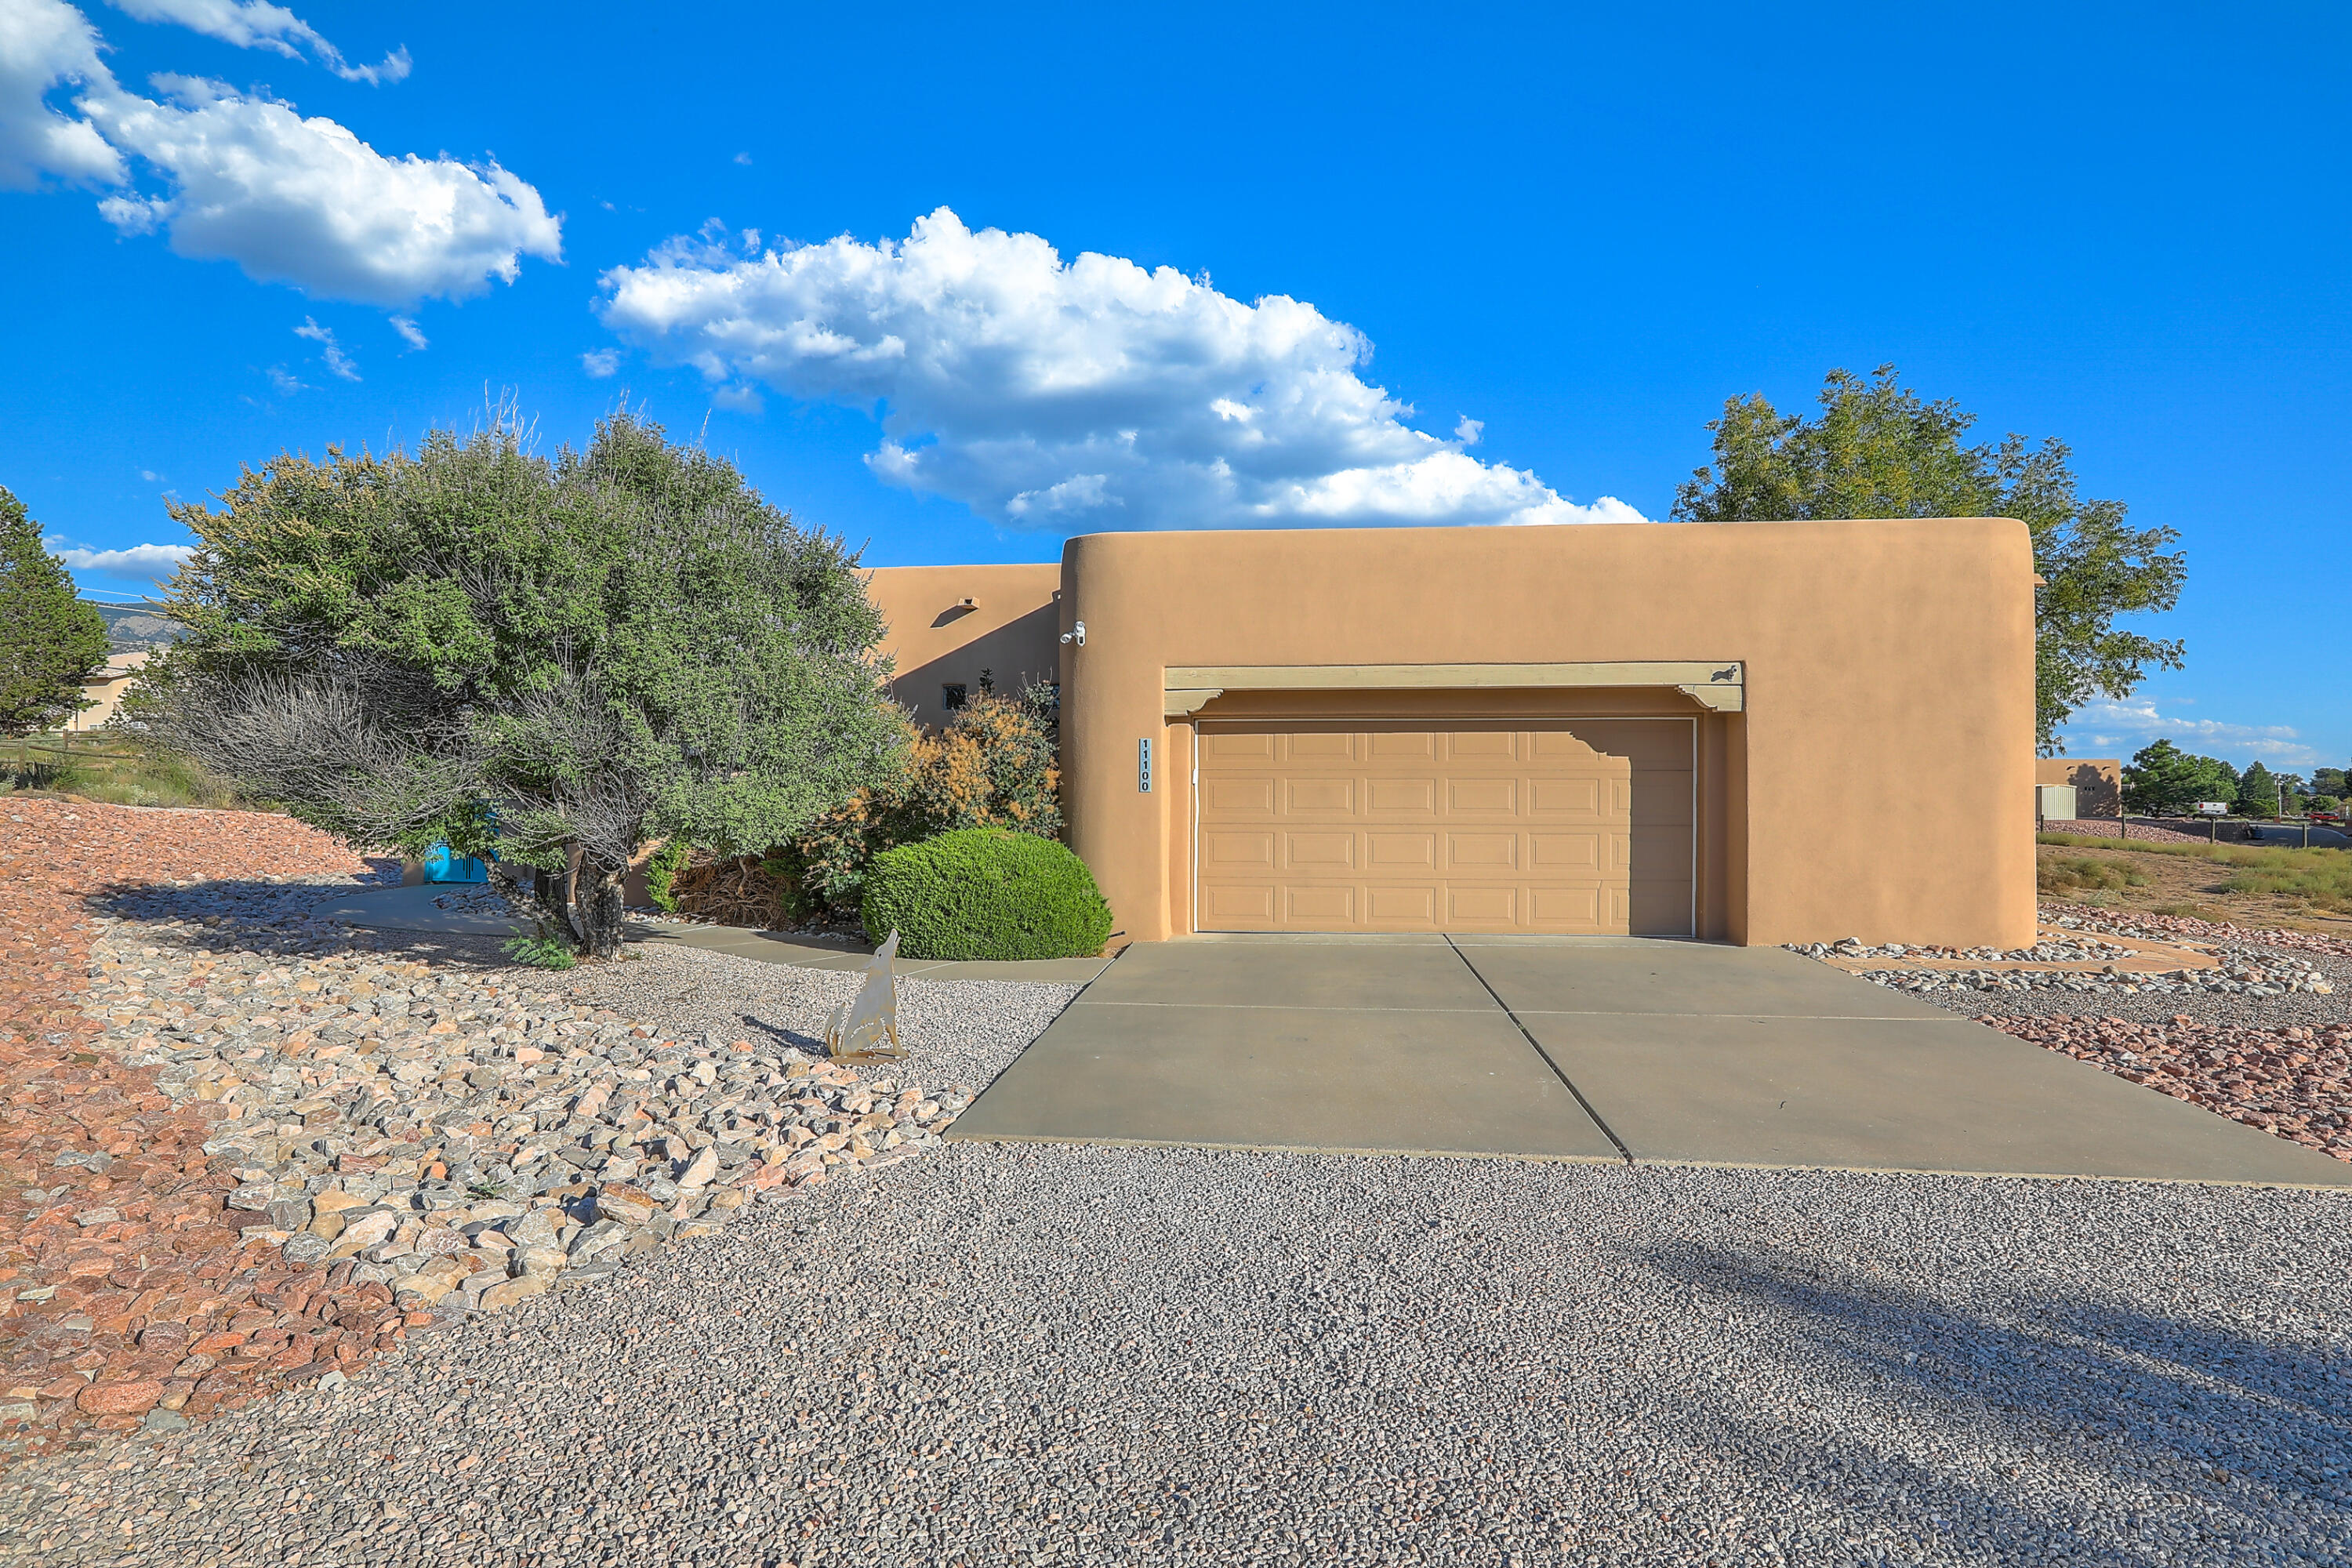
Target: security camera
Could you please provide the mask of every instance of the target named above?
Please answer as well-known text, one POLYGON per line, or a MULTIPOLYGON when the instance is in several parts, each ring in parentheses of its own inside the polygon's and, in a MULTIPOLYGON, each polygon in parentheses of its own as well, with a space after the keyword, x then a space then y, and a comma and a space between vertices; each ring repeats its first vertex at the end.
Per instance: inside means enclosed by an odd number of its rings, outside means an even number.
POLYGON ((1086 624, 1081 620, 1074 623, 1074 630, 1060 635, 1059 642, 1065 645, 1086 646, 1086 624))

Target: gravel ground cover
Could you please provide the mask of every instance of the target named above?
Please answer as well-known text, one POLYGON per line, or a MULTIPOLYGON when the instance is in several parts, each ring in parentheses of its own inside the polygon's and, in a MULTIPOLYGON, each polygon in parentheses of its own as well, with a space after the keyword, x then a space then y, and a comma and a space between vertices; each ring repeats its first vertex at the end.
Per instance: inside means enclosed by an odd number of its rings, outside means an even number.
POLYGON ((2193 833, 2136 822, 2126 824, 2124 832, 2118 834, 2116 819, 2049 819, 2042 824, 2041 832, 2165 843, 2203 843, 2208 841, 2203 832, 2193 833))
MULTIPOLYGON (((2319 934, 2044 904, 2042 923, 2093 933, 2176 942, 2211 951, 2222 961, 2217 969, 2154 974, 1874 969, 1863 977, 1963 1014, 1997 1029, 2261 1130, 2352 1163, 2352 942, 2319 934)), ((1814 956, 1901 956, 1846 943, 1797 948, 1814 956)))
POLYGON ((300 1395, 136 1447, 49 1461, 0 1481, 0 1562, 245 1564, 1420 1563, 2340 1563, 2352 1554, 2345 1437, 2352 1418, 2350 1200, 2303 1191, 952 1143, 924 1160, 845 1181, 628 1267, 598 1290, 534 1301, 376 1364, 337 1394, 300 1395))
MULTIPOLYGON (((675 1032, 761 1037, 814 1050, 812 1035, 839 1003, 853 995, 861 979, 856 974, 770 963, 730 954, 648 942, 638 947, 646 961, 595 970, 572 988, 583 1003, 660 1019, 675 1032)), ((899 980, 901 1036, 912 1054, 906 1068, 929 1083, 977 1093, 1083 989, 1076 985, 899 980)))
MULTIPOLYGON (((95 943, 107 927, 89 903, 125 886, 174 887, 232 875, 232 896, 272 899, 284 879, 339 885, 386 873, 292 820, 237 812, 137 810, 63 800, 7 797, 0 861, 0 1459, 84 1434, 136 1427, 154 1404, 160 1372, 183 1359, 162 1344, 169 1327, 214 1310, 229 1316, 279 1282, 278 1275, 237 1275, 238 1234, 223 1220, 226 1180, 203 1152, 221 1109, 176 1100, 159 1088, 154 1068, 128 1064, 101 1046, 102 1025, 85 1011, 95 943)), ((321 1300, 322 1313, 358 1309, 321 1300)), ((243 1396, 218 1384, 216 1398, 243 1396)))
POLYGON ((1916 960, 2053 963, 2077 963, 2111 961, 2133 957, 2136 950, 2088 938, 2066 941, 2042 940, 2027 948, 2004 950, 1985 946, 1962 949, 1942 946, 1894 943, 1872 945, 1849 937, 1834 943, 1790 944, 1790 950, 1816 958, 1864 959, 1872 958, 1906 958, 1916 960))
POLYGON ((1980 1021, 2021 1039, 2043 1046, 2234 1120, 2352 1163, 2352 1021, 2317 1026, 2252 1027, 2179 1016, 2158 1024, 2111 1017, 1985 1016, 1980 1021))
POLYGON ((170 1431, 291 1385, 331 1384, 412 1333, 611 1276, 624 1258, 722 1226, 751 1202, 932 1147, 970 1091, 921 1087, 912 1070, 982 1068, 1019 1049, 1072 994, 1068 987, 911 987, 901 1026, 917 1063, 815 1061, 804 1048, 854 980, 675 951, 560 977, 505 963, 492 942, 354 931, 310 918, 324 888, 394 869, 366 867, 283 819, 227 813, 188 837, 188 814, 117 812, 86 837, 87 809, 17 816, 39 835, 44 866, 80 868, 54 889, 66 939, 42 949, 44 1049, 1 1064, 16 1087, 0 1217, 0 1461, 134 1428, 170 1431), (158 841, 189 852, 155 858, 158 841))
POLYGON ((2192 995, 2261 998, 2299 994, 2332 995, 2336 982, 2317 962, 2295 956, 2234 947, 2219 950, 2217 966, 2154 972, 2029 969, 1931 970, 1895 968, 1865 970, 1863 976, 1885 986, 1924 995, 1943 992, 1958 994, 2061 994, 2072 1006, 2089 997, 2180 998, 2192 995))
POLYGON ((2233 944, 2272 948, 2295 952, 2352 958, 2352 940, 2319 932, 2242 925, 2187 917, 2122 911, 2064 904, 2044 904, 2040 916, 2045 924, 2108 934, 2194 944, 2233 944))

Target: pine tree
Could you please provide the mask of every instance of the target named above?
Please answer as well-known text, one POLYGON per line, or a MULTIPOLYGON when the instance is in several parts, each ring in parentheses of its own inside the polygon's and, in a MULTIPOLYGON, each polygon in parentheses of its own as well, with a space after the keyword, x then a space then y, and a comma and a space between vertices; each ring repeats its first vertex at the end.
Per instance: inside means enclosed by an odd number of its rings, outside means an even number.
POLYGON ((95 607, 80 600, 62 562, 44 547, 39 528, 15 495, 0 486, 0 735, 17 737, 57 727, 89 703, 81 695, 82 684, 104 666, 109 643, 104 620, 95 607))

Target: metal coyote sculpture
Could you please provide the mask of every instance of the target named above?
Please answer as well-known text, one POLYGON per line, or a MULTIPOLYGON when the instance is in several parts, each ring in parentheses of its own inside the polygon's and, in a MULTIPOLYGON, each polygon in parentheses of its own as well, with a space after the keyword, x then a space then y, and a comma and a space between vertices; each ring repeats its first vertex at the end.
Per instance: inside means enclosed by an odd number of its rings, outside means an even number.
POLYGON ((874 953, 865 970, 865 981, 856 996, 835 1010, 826 1028, 824 1042, 828 1057, 839 1058, 903 1058, 907 1053, 899 1042, 894 963, 900 937, 895 929, 874 953))

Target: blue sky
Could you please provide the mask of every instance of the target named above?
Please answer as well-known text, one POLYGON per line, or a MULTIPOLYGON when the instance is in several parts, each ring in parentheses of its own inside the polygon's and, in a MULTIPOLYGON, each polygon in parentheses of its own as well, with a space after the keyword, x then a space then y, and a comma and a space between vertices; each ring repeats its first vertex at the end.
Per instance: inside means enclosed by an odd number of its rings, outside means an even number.
POLYGON ((2352 589, 2347 184, 2347 13, 2334 5, 2030 8, 1480 7, 939 7, 355 6, 242 0, 0 1, 0 470, 100 595, 131 597, 155 547, 184 543, 162 498, 201 498, 279 450, 404 444, 511 395, 551 444, 578 439, 624 394, 678 433, 700 432, 800 517, 867 543, 870 563, 1054 558, 1066 531, 1210 522, 1663 519, 1728 395, 1807 405, 1826 369, 1896 363, 1912 385, 1977 412, 1982 431, 2066 439, 2085 490, 2181 532, 2191 567, 2182 607, 2153 625, 2189 642, 2189 668, 2084 714, 2074 751, 2124 754, 2158 733, 2210 753, 2299 768, 2352 761, 2346 644, 2352 589))

